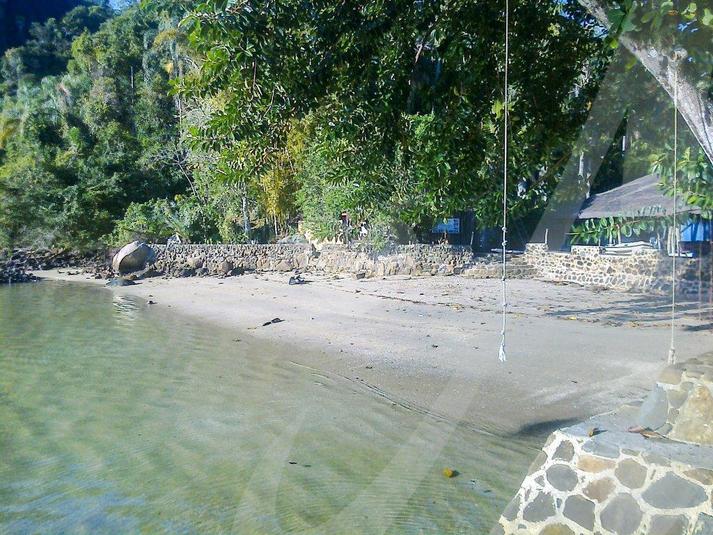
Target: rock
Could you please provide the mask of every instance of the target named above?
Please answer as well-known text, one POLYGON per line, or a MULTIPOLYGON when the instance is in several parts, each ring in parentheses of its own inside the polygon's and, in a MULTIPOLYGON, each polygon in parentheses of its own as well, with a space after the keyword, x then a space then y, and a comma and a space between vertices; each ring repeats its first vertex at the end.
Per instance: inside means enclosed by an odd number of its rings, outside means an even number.
POLYGON ((680 409, 677 419, 672 421, 673 427, 669 437, 679 440, 698 444, 713 445, 713 396, 710 390, 705 386, 698 386, 693 389, 684 405, 680 409))
POLYGON ((156 255, 152 248, 146 244, 138 241, 134 241, 121 249, 114 257, 112 263, 112 267, 116 273, 123 274, 143 269, 146 265, 154 260, 156 255))
POLYGON ((511 521, 515 520, 518 516, 520 507, 520 495, 518 494, 512 499, 503 512, 501 516, 507 520, 511 521))
POLYGON ((581 455, 578 461, 577 467, 584 472, 597 473, 614 467, 614 462, 606 459, 602 459, 588 455, 581 455))
POLYGON ((647 535, 680 535, 686 533, 688 530, 688 521, 686 517, 682 515, 675 516, 663 515, 656 515, 652 517, 649 530, 647 535))
POLYGON ((600 518, 602 527, 607 530, 618 535, 631 535, 638 532, 642 517, 642 512, 635 498, 628 494, 619 494, 607 505, 601 513, 600 518))
POLYGON ((116 287, 131 286, 136 284, 135 282, 126 278, 122 277, 117 277, 109 280, 105 285, 111 287, 116 287))
POLYGON ((639 412, 638 424, 643 427, 647 427, 653 430, 661 428, 667 421, 668 413, 669 409, 667 396, 665 390, 657 384, 642 405, 639 412))
POLYGON ((592 531, 594 526, 595 516, 594 512, 595 508, 594 502, 580 496, 574 495, 566 499, 563 513, 565 517, 576 523, 583 528, 589 531, 592 531))
MULTIPOLYGON (((583 451, 590 453, 599 457, 603 457, 613 459, 617 459, 620 455, 620 450, 617 445, 601 440, 595 438, 585 443, 582 447, 583 451)), ((595 437, 601 434, 600 430, 595 428, 590 431, 592 437, 595 437)))
POLYGON ((571 530, 568 526, 561 524, 553 524, 544 527, 539 533, 539 535, 575 535, 575 532, 571 530))
POLYGON ((564 464, 555 464, 547 469, 546 474, 547 479, 554 488, 561 491, 570 491, 575 488, 578 482, 577 474, 568 466, 564 464))
POLYGON ((607 500, 615 488, 614 479, 607 477, 590 482, 583 491, 584 495, 596 501, 601 503, 607 500))
POLYGON ((628 459, 619 463, 615 471, 615 474, 618 480, 625 486, 632 489, 637 489, 643 486, 646 479, 647 471, 645 467, 633 460, 628 459))
POLYGON ((700 513, 699 515, 692 533, 692 535, 708 535, 713 534, 713 516, 704 513, 700 513))
POLYGON ((705 485, 713 485, 713 471, 704 469, 693 469, 688 471, 684 472, 685 475, 705 485))
POLYGON ((205 263, 205 262, 203 258, 199 256, 190 257, 187 261, 188 266, 194 269, 204 268, 203 267, 205 263))
POLYGON ((680 477, 672 473, 667 473, 665 476, 651 484, 647 490, 642 494, 644 501, 653 506, 660 509, 671 509, 695 507, 707 500, 707 494, 703 488, 680 477))
POLYGON ((229 275, 232 270, 234 269, 234 265, 232 261, 228 260, 223 260, 225 261, 222 261, 219 267, 219 273, 223 275, 229 275))
POLYGON ((681 381, 682 377, 682 371, 680 368, 669 366, 662 371, 659 377, 658 382, 662 383, 674 385, 678 385, 681 381))
POLYGON ((531 475, 540 470, 548 459, 547 455, 544 451, 540 451, 535 459, 530 466, 528 472, 528 476, 531 475))
POLYGON ((156 270, 153 266, 151 266, 139 271, 131 273, 124 278, 131 280, 142 280, 154 277, 160 276, 162 274, 156 270))
POLYGON ((275 267, 276 270, 280 272, 285 272, 290 271, 294 269, 292 263, 286 260, 280 260, 275 267))
POLYGON ((558 446, 553 455, 553 459, 558 460, 562 460, 566 462, 570 462, 574 456, 574 448, 572 444, 569 440, 563 440, 558 446))
POLYGON ((523 519, 529 522, 539 522, 551 517, 555 514, 555 506, 553 498, 550 494, 542 492, 537 495, 523 510, 523 519))

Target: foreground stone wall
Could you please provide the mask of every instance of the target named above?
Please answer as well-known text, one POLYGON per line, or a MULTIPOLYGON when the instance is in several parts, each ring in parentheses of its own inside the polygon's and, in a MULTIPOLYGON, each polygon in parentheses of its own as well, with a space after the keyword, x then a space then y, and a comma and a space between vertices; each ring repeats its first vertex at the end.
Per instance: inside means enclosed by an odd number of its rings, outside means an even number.
POLYGON ((695 455, 683 456, 686 461, 679 461, 662 451, 655 452, 637 448, 620 448, 613 439, 595 441, 578 431, 570 432, 565 430, 554 433, 531 468, 518 493, 505 510, 493 534, 554 535, 593 533, 620 535, 700 535, 713 533, 713 475, 712 458, 702 467, 695 455))
MULTIPOLYGON (((599 247, 591 246, 573 246, 570 253, 549 251, 545 244, 528 244, 525 253, 525 261, 535 269, 538 278, 553 281, 572 282, 588 286, 602 286, 615 289, 659 293, 670 292, 672 264, 671 258, 657 251, 645 250, 624 256, 603 253, 599 247)), ((677 290, 690 295, 700 293, 707 296, 711 289, 711 272, 713 265, 709 256, 701 260, 681 258, 677 259, 677 290)))
POLYGON ((578 533, 672 535, 713 535, 713 353, 665 368, 653 390, 641 407, 625 407, 616 413, 601 416, 579 425, 553 433, 530 469, 518 493, 503 513, 493 532, 511 534, 573 534, 578 533))

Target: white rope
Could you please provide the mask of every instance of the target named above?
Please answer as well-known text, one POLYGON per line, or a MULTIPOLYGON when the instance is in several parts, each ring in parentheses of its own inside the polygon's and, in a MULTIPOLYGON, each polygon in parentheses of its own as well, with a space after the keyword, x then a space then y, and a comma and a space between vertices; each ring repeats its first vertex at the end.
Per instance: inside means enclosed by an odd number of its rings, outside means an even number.
POLYGON ((508 83, 509 67, 509 0, 505 0, 505 58, 504 81, 504 166, 503 181, 503 213, 502 218, 503 222, 502 231, 502 321, 501 342, 499 350, 499 359, 501 363, 507 361, 506 350, 507 304, 507 260, 506 256, 507 240, 507 206, 508 153, 509 91, 508 83))
POLYGON ((676 287, 677 279, 676 274, 678 247, 677 208, 678 157, 678 71, 676 70, 674 74, 674 153, 673 176, 673 202, 672 243, 673 248, 672 261, 672 272, 671 276, 672 286, 671 319, 671 337, 668 358, 668 364, 676 364, 675 334, 676 316, 675 312, 676 308, 676 287))

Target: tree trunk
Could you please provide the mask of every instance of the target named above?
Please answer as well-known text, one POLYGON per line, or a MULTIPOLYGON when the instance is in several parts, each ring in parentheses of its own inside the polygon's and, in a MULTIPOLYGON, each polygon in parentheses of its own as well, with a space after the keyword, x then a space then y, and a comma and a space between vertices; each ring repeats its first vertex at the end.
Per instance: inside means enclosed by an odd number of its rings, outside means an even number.
MULTIPOLYGON (((631 52, 651 74, 668 94, 673 98, 675 94, 674 90, 676 77, 678 72, 678 105, 679 111, 710 161, 713 163, 713 101, 707 96, 706 91, 696 87, 696 80, 686 77, 681 68, 681 60, 673 57, 673 51, 660 50, 638 39, 633 35, 624 33, 619 38, 619 42, 631 52)), ((577 0, 604 26, 609 28, 609 22, 602 0, 577 0)))
POLYGON ((245 187, 242 197, 242 204, 243 226, 244 233, 248 239, 251 231, 248 209, 247 187, 245 187))

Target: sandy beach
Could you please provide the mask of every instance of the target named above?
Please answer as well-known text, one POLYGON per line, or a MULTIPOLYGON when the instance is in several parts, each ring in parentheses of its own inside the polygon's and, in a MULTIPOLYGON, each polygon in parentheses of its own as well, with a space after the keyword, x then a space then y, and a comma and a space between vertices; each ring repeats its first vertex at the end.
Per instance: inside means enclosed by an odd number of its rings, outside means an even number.
MULTIPOLYGON (((233 330, 238 344, 251 339, 295 362, 357 382, 377 394, 422 411, 500 433, 512 434, 543 431, 642 400, 666 361, 670 337, 670 303, 664 298, 528 280, 510 280, 506 364, 498 361, 500 334, 500 281, 450 277, 362 279, 307 274, 308 284, 289 286, 287 274, 251 274, 229 278, 148 279, 131 286, 105 290, 141 297, 152 309, 166 309, 233 330), (263 326, 275 317, 283 321, 263 326)), ((677 355, 682 360, 713 350, 712 312, 688 301, 681 303, 676 331, 677 355)), ((59 271, 36 272, 42 278, 105 285, 105 281, 59 271)))

